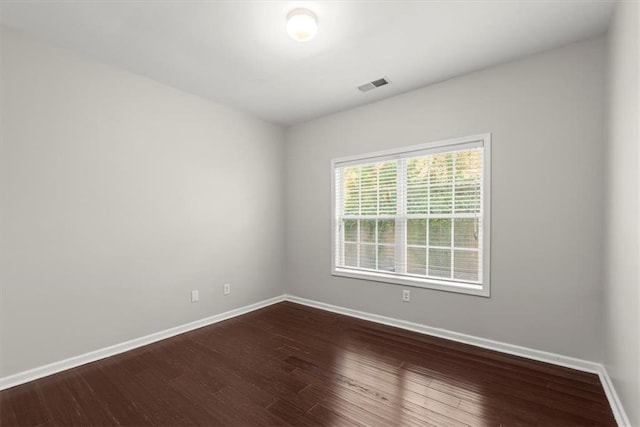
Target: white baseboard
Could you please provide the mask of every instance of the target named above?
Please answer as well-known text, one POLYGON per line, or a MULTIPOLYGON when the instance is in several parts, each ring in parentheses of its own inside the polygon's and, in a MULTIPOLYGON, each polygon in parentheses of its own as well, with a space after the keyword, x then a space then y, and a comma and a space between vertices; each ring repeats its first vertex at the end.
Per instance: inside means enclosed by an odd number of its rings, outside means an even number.
POLYGON ((601 365, 601 370, 598 374, 608 400, 617 423, 621 427, 632 427, 631 423, 624 409, 612 382, 604 365, 601 365))
POLYGON ((97 350, 39 367, 0 378, 0 390, 2 390, 73 368, 146 345, 225 320, 242 315, 285 300, 285 296, 281 295, 219 314, 158 332, 97 350))
POLYGON ((450 340, 527 358, 597 374, 600 370, 600 364, 593 362, 529 348, 488 339, 424 325, 416 323, 350 309, 289 295, 285 297, 289 301, 337 313, 399 328, 450 340))
POLYGON ((631 426, 613 385, 603 365, 599 363, 511 344, 424 325, 416 323, 364 312, 286 294, 286 300, 300 304, 357 318, 403 329, 427 335, 438 337, 526 358, 596 374, 599 376, 601 382, 615 418, 619 426, 631 426))
POLYGON ((296 303, 369 321, 476 346, 526 358, 597 374, 600 379, 618 425, 622 427, 631 425, 606 369, 602 364, 557 354, 442 329, 356 310, 289 295, 282 295, 276 297, 162 331, 36 368, 0 378, 0 391, 5 389, 118 354, 149 344, 244 314, 285 300, 296 303))

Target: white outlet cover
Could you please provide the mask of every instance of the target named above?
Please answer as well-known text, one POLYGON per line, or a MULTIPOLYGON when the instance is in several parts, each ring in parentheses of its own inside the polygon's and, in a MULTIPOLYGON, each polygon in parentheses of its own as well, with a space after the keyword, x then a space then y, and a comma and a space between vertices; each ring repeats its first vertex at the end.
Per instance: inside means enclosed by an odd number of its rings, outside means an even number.
POLYGON ((191 293, 191 302, 194 303, 199 301, 199 291, 197 290, 193 290, 191 293))
POLYGON ((228 284, 224 284, 223 289, 223 294, 225 295, 229 295, 231 292, 230 284, 226 283, 228 284))

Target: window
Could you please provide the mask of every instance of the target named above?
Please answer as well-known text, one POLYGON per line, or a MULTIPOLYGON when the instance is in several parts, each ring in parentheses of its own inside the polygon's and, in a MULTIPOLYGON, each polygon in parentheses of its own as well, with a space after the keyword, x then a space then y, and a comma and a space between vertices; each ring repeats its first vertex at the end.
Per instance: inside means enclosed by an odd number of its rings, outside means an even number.
POLYGON ((333 160, 333 257, 332 274, 336 275, 472 294, 489 296, 490 156, 490 134, 437 142, 395 150, 333 160))

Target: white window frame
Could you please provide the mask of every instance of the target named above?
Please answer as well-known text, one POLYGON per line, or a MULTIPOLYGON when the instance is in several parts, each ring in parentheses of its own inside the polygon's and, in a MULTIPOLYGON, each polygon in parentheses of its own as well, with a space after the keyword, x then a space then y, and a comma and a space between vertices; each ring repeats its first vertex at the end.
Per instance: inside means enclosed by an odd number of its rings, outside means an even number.
POLYGON ((491 134, 487 133, 465 137, 432 142, 407 147, 333 159, 331 161, 331 215, 332 219, 331 236, 331 275, 336 276, 367 280, 414 287, 432 289, 488 297, 490 297, 490 273, 491 199, 491 134), (337 254, 337 244, 340 238, 339 218, 336 209, 336 167, 340 167, 393 159, 410 155, 420 156, 462 149, 466 146, 483 146, 483 172, 481 225, 482 223, 482 276, 479 284, 450 280, 441 280, 430 278, 419 278, 377 271, 367 271, 336 266, 337 254))

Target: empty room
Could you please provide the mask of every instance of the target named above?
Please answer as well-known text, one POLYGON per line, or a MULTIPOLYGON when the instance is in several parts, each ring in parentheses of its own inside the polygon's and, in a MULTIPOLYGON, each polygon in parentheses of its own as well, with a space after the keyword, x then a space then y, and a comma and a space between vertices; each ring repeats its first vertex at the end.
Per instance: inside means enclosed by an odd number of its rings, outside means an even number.
POLYGON ((187 426, 640 426, 640 3, 635 0, 286 1, 104 0, 0 0, 0 426, 187 426))

